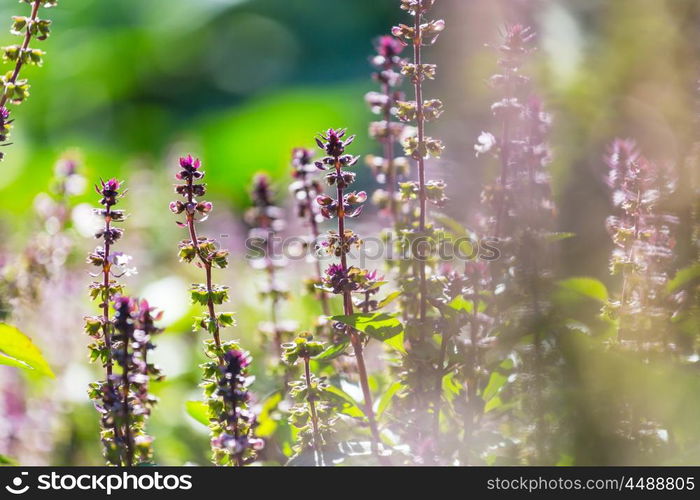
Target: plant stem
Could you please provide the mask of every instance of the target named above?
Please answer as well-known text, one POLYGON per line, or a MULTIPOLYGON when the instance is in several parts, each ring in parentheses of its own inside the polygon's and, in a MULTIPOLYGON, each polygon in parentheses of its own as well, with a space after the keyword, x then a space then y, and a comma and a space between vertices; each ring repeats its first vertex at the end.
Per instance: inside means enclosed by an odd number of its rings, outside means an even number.
MULTIPOLYGON (((350 327, 346 325, 346 333, 349 337, 354 350, 364 401, 365 411, 372 436, 372 447, 375 454, 379 455, 379 449, 380 437, 374 414, 371 392, 369 386, 368 379, 364 357, 362 341, 357 332, 350 327)), ((337 157, 335 163, 337 178, 336 184, 337 188, 338 220, 338 227, 341 265, 344 273, 348 270, 346 250, 344 198, 344 191, 341 178, 341 163, 337 157)), ((353 315, 353 305, 350 291, 346 290, 343 292, 344 312, 345 315, 353 315)))
MULTIPOLYGON (((186 219, 191 241, 193 246, 200 261, 205 270, 207 293, 208 293, 207 306, 210 324, 213 322, 214 328, 212 333, 214 341, 218 351, 221 351, 220 329, 213 302, 212 265, 211 260, 203 255, 199 245, 195 224, 194 214, 187 211, 186 219)), ((233 429, 234 435, 237 439, 239 434, 238 425, 238 410, 236 405, 234 404, 229 413, 233 423, 229 422, 228 426, 233 429)), ((191 177, 187 179, 188 188, 187 193, 188 206, 193 206, 194 201, 193 190, 193 180, 191 177)), ((237 466, 241 467, 244 465, 240 453, 235 456, 237 466)), ((220 368, 224 366, 224 360, 222 355, 218 353, 218 359, 220 368)))
MULTIPOLYGON (((318 241, 320 233, 314 209, 313 202, 306 178, 307 174, 303 171, 302 176, 302 180, 304 188, 306 208, 309 218, 310 227, 314 242, 318 241)), ((330 310, 328 297, 325 291, 321 290, 319 292, 322 307, 322 311, 325 316, 330 316, 330 310)), ((322 273, 321 264, 318 258, 314 258, 316 274, 316 280, 318 283, 321 279, 322 273)))
MULTIPOLYGON (((395 225, 398 217, 396 200, 395 199, 395 191, 396 175, 394 161, 395 157, 394 144, 391 128, 392 119, 391 108, 393 100, 391 87, 387 81, 382 84, 382 93, 389 97, 388 104, 383 111, 383 115, 387 131, 387 135, 383 141, 383 155, 386 162, 387 180, 386 178, 387 194, 389 198, 389 204, 392 223, 395 225)), ((391 62, 385 62, 385 70, 391 69, 391 62)))
POLYGON ((124 438, 126 449, 126 453, 125 462, 127 466, 133 466, 133 445, 130 426, 129 411, 129 395, 130 391, 129 368, 129 354, 128 350, 129 346, 130 338, 129 332, 125 330, 123 333, 123 352, 124 362, 122 374, 122 383, 124 392, 123 397, 124 429, 124 438))
POLYGON ((438 371, 434 389, 435 395, 434 402, 433 425, 433 433, 437 442, 440 436, 440 413, 442 389, 442 383, 443 377, 446 371, 445 366, 445 362, 447 346, 449 339, 448 335, 443 334, 441 338, 441 342, 439 358, 437 366, 438 371))
MULTIPOLYGON (((106 373, 106 381, 109 393, 113 395, 117 394, 112 380, 113 372, 112 338, 111 331, 110 306, 110 301, 111 297, 109 292, 110 286, 110 277, 111 269, 110 256, 111 244, 106 237, 104 247, 103 265, 102 272, 103 277, 102 288, 102 328, 107 356, 105 365, 106 373)), ((105 234, 109 234, 111 222, 111 206, 106 204, 105 213, 105 234)), ((115 435, 115 439, 119 439, 121 435, 119 426, 113 422, 113 430, 115 435)))
MULTIPOLYGON (((191 241, 199 259, 205 269, 206 279, 206 284, 208 295, 207 305, 209 316, 209 321, 214 323, 213 336, 217 348, 221 348, 219 323, 216 316, 213 299, 212 272, 212 265, 210 259, 202 255, 199 245, 195 225, 194 214, 187 210, 186 219, 191 241)), ((193 181, 191 177, 187 179, 188 191, 188 206, 192 206, 194 201, 193 192, 193 181)))
MULTIPOLYGON (((617 334, 617 340, 622 342, 623 320, 624 313, 625 313, 629 283, 628 271, 626 267, 623 273, 623 279, 620 302, 620 307, 617 334)), ((641 201, 641 189, 637 188, 637 192, 636 211, 634 219, 633 230, 633 238, 628 250, 626 263, 630 263, 634 259, 635 251, 635 247, 634 242, 636 242, 639 236, 639 226, 640 218, 639 209, 641 201)))
MULTIPOLYGON (((270 319, 272 323, 273 330, 277 352, 278 360, 282 355, 282 339, 280 329, 278 323, 278 305, 279 301, 276 291, 276 275, 274 262, 272 258, 273 250, 273 244, 272 240, 274 233, 266 220, 261 228, 267 231, 266 240, 266 247, 265 266, 268 278, 268 283, 271 300, 270 301, 270 319)), ((284 384, 285 390, 287 385, 286 375, 284 384)))
MULTIPOLYGON (((113 359, 111 351, 111 347, 110 316, 109 312, 110 300, 109 287, 110 289, 110 281, 111 263, 109 262, 110 256, 110 243, 105 239, 103 268, 102 272, 103 276, 103 301, 102 305, 103 317, 103 334, 107 351, 106 369, 107 375, 107 383, 111 387, 111 378, 113 371, 113 359)), ((105 219, 105 234, 109 234, 111 218, 111 207, 107 205, 105 219)))
MULTIPOLYGON (((414 25, 415 33, 413 46, 414 60, 417 70, 417 75, 414 81, 414 87, 416 103, 416 123, 419 155, 417 159, 419 182, 419 231, 421 236, 425 236, 426 228, 427 206, 425 165, 425 159, 422 150, 425 145, 425 122, 423 102, 422 83, 420 71, 422 60, 421 47, 422 43, 421 30, 421 13, 419 8, 416 12, 414 25)), ((422 251, 417 248, 420 260, 419 270, 420 290, 420 304, 419 315, 421 323, 425 323, 427 316, 427 289, 426 266, 422 251)), ((425 327, 421 331, 422 339, 426 337, 425 327)))
POLYGON ((311 384, 312 382, 310 368, 310 361, 309 357, 303 357, 304 362, 305 376, 307 388, 307 401, 309 405, 309 409, 311 414, 311 419, 313 431, 313 444, 315 456, 315 461, 317 466, 325 466, 324 459, 321 448, 321 441, 316 408, 314 399, 311 395, 311 384))
MULTIPOLYGON (((30 18, 27 23, 24 40, 21 46, 20 52, 14 69, 7 83, 15 84, 19 76, 23 64, 22 55, 28 48, 32 38, 31 30, 31 26, 37 21, 38 11, 41 5, 41 0, 35 0, 32 6, 30 18)), ((0 98, 0 108, 5 106, 8 98, 7 94, 3 94, 0 98)))
POLYGON ((471 363, 471 379, 468 379, 467 396, 467 417, 469 420, 465 428, 466 441, 470 447, 471 444, 478 415, 475 409, 479 378, 480 357, 479 346, 479 336, 481 327, 478 319, 479 303, 479 285, 478 276, 474 281, 474 287, 472 301, 472 312, 470 316, 470 337, 472 350, 471 363))
MULTIPOLYGON (((421 24, 422 16, 421 9, 417 8, 414 18, 413 58, 416 69, 416 76, 414 80, 414 90, 416 105, 416 122, 418 146, 418 155, 417 159, 419 187, 419 230, 421 237, 426 238, 427 202, 425 162, 425 120, 422 81, 422 39, 421 24)), ((421 248, 417 244, 416 248, 419 260, 419 281, 420 289, 419 318, 421 325, 421 342, 428 338, 427 325, 428 285, 427 280, 427 268, 426 256, 421 248)), ((446 345, 445 338, 443 335, 441 345, 441 350, 436 383, 436 394, 433 404, 434 419, 433 428, 436 443, 439 437, 439 423, 440 403, 444 360, 446 345)))
MULTIPOLYGON (((237 443, 240 433, 239 434, 238 417, 238 406, 234 403, 230 411, 231 420, 228 425, 233 429, 234 437, 237 443)), ((235 454, 236 466, 243 467, 242 453, 235 454)), ((235 380, 230 380, 229 382, 232 386, 232 390, 235 394, 235 380)))
MULTIPOLYGON (((536 247, 534 242, 525 246, 525 260, 529 259, 532 263, 529 267, 531 274, 528 278, 526 275, 527 282, 530 286, 534 317, 533 321, 534 329, 533 335, 534 353, 533 381, 535 414, 535 433, 537 460, 541 466, 544 460, 545 445, 544 440, 543 367, 543 351, 542 328, 545 320, 540 303, 540 282, 538 259, 540 252, 533 251, 536 247)), ((529 203, 527 227, 532 229, 537 226, 536 167, 531 157, 527 163, 528 173, 528 199, 529 203)), ((536 125, 529 133, 531 138, 537 137, 536 125)), ((528 242, 530 233, 528 232, 524 241, 528 242)))
MULTIPOLYGON (((496 217, 494 235, 497 239, 501 236, 503 221, 505 217, 506 203, 506 192, 510 162, 511 123, 508 115, 506 114, 503 119, 502 127, 500 159, 501 161, 501 173, 499 181, 498 202, 496 212, 496 217)), ((506 99, 510 94, 510 82, 509 69, 506 67, 506 89, 505 93, 506 99)))

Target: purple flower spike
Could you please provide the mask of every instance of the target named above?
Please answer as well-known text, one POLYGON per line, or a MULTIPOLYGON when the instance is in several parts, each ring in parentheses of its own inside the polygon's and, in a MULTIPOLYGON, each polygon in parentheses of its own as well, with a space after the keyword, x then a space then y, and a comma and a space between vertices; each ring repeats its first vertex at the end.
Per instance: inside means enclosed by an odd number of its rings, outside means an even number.
POLYGON ((378 54, 388 59, 392 58, 399 55, 404 50, 404 45, 394 37, 388 35, 384 35, 379 38, 376 44, 376 49, 378 54))

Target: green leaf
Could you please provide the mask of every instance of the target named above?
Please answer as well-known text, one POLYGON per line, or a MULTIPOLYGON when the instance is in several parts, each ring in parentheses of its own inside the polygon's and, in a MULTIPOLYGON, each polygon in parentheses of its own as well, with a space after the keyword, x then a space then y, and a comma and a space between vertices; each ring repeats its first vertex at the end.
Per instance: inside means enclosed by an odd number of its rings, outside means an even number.
POLYGON ((554 242, 572 238, 576 236, 576 233, 568 232, 554 232, 556 233, 551 233, 545 237, 550 242, 554 242))
POLYGON ((442 381, 442 391, 445 398, 448 402, 452 403, 456 397, 460 395, 463 391, 463 385, 456 380, 454 372, 443 375, 442 381))
POLYGON ((314 356, 314 360, 319 361, 326 361, 334 359, 338 357, 344 353, 349 344, 349 340, 345 340, 337 344, 334 344, 325 349, 322 353, 315 357, 314 356))
POLYGON ((272 436, 275 432, 278 426, 278 422, 272 416, 272 414, 278 407, 283 398, 282 393, 278 391, 269 396, 262 404, 262 408, 258 417, 258 425, 256 428, 255 432, 257 436, 263 438, 272 436))
POLYGON ((683 286, 694 280, 700 280, 700 263, 696 263, 694 264, 679 270, 674 277, 668 284, 668 290, 673 293, 683 286))
POLYGON ((463 311, 470 314, 473 312, 473 302, 466 300, 461 294, 452 300, 448 305, 451 308, 458 311, 463 311))
POLYGON ((460 223, 454 219, 444 214, 438 214, 433 214, 432 217, 435 221, 453 234, 458 237, 470 237, 471 233, 460 223))
POLYGON ((186 410, 188 415, 198 422, 199 422, 208 427, 210 424, 209 413, 209 409, 206 403, 199 401, 187 401, 185 405, 186 410))
POLYGON ((399 334, 385 341, 385 344, 391 347, 403 355, 408 354, 404 346, 404 331, 399 334))
POLYGON ((0 364, 18 367, 29 370, 33 370, 40 374, 54 378, 55 376, 39 350, 32 342, 30 338, 11 325, 0 323, 0 364))
POLYGON ((482 397, 484 401, 489 401, 495 397, 500 391, 507 381, 508 377, 498 371, 494 371, 491 375, 488 383, 486 387, 483 392, 482 397))
POLYGON ((16 466, 19 464, 14 459, 5 455, 0 454, 0 466, 16 466))
POLYGON ((484 407, 484 413, 487 413, 502 406, 503 406, 503 402, 500 397, 495 397, 488 401, 484 407))
POLYGON ((337 403, 341 405, 342 409, 341 412, 352 417, 364 417, 365 413, 364 412, 353 398, 340 388, 333 386, 328 386, 324 391, 326 395, 337 403))
POLYGON ((375 412, 376 414, 376 418, 379 419, 383 414, 389 406, 395 396, 404 385, 397 381, 391 384, 384 393, 378 401, 377 407, 375 412))
POLYGON ((334 316, 330 319, 343 323, 376 339, 382 342, 398 335, 404 331, 403 325, 394 315, 386 313, 358 313, 351 315, 346 315, 334 316))
POLYGON ((378 303, 378 308, 383 308, 393 301, 399 297, 400 297, 401 293, 400 291, 394 291, 378 303))
POLYGON ((560 290, 596 300, 602 303, 606 303, 608 300, 608 294, 606 286, 598 280, 592 278, 582 277, 578 277, 560 281, 558 284, 560 290))

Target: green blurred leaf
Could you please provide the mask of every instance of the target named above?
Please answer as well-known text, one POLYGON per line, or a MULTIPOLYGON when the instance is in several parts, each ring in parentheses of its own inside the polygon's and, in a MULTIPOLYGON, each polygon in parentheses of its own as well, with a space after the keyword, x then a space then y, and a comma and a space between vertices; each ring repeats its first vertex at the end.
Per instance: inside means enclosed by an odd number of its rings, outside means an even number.
POLYGON ((506 383, 508 379, 508 377, 498 371, 494 371, 491 375, 488 383, 486 387, 483 392, 482 397, 487 402, 494 398, 501 390, 506 383))
POLYGON ((443 394, 445 398, 448 402, 452 403, 456 397, 460 395, 463 391, 463 386, 461 382, 455 378, 454 372, 443 375, 442 381, 442 388, 443 394))
POLYGON ((404 329, 403 325, 394 315, 386 313, 358 313, 351 315, 344 315, 334 316, 330 319, 343 323, 376 339, 383 342, 402 333, 404 329))
POLYGON ((390 303, 392 302, 399 297, 400 297, 401 293, 400 291, 395 291, 389 294, 389 295, 379 302, 378 307, 380 309, 384 308, 386 306, 390 303))
POLYGON ((325 349, 322 353, 314 358, 317 361, 326 361, 334 359, 338 357, 344 353, 349 344, 349 340, 345 340, 337 344, 334 344, 325 349))
POLYGON ((399 334, 384 341, 385 344, 391 347, 403 355, 408 354, 404 346, 404 331, 399 334))
POLYGON ((606 286, 601 282, 593 278, 583 277, 577 277, 557 282, 560 290, 595 300, 605 304, 608 300, 608 292, 606 286))
POLYGON ((432 217, 437 223, 441 225, 446 229, 450 231, 454 236, 460 237, 464 237, 469 238, 471 235, 470 231, 465 228, 462 224, 453 218, 441 213, 437 213, 432 215, 432 217))
POLYGON ((34 370, 40 374, 54 378, 55 376, 39 350, 32 342, 30 338, 13 326, 2 323, 0 323, 0 364, 18 367, 29 370, 34 370))
POLYGON ((378 401, 376 412, 376 418, 379 419, 390 405, 394 397, 400 390, 404 385, 397 381, 391 384, 384 393, 378 401))
POLYGON ((0 466, 17 466, 18 464, 16 460, 5 455, 0 454, 0 466))
POLYGON ((471 314, 473 311, 473 302, 467 300, 461 295, 454 298, 448 305, 451 308, 458 311, 463 311, 471 314))
POLYGON ((325 393, 334 401, 341 406, 341 413, 353 417, 361 418, 365 416, 364 412, 353 398, 340 388, 333 386, 326 387, 325 393))
POLYGON ((186 410, 188 415, 198 422, 199 422, 208 427, 210 423, 208 406, 204 402, 198 401, 187 401, 185 405, 186 410))
POLYGON ((499 408, 503 406, 503 402, 500 397, 494 397, 487 402, 484 407, 484 412, 487 413, 491 411, 499 408))
POLYGON ((696 263, 694 264, 679 270, 674 277, 668 284, 668 289, 671 293, 677 291, 678 289, 695 280, 700 280, 700 263, 696 263))
POLYGON ((272 412, 278 407, 279 403, 283 400, 283 396, 281 392, 276 392, 271 395, 263 402, 262 407, 257 420, 258 424, 255 432, 257 436, 263 438, 272 436, 275 432, 278 426, 278 424, 276 420, 272 418, 272 412))
POLYGON ((576 236, 576 233, 566 232, 556 232, 554 233, 548 234, 546 238, 549 242, 553 242, 560 241, 572 238, 576 236))

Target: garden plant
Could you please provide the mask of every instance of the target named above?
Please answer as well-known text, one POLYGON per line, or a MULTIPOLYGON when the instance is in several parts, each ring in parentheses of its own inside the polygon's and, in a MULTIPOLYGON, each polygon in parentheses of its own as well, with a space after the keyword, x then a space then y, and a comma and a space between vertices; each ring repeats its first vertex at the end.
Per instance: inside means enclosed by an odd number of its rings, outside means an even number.
MULTIPOLYGON (((700 461, 700 159, 700 93, 700 8, 680 0, 663 12, 667 23, 696 15, 692 50, 653 16, 634 18, 634 0, 620 0, 612 9, 631 26, 605 38, 610 54, 593 71, 570 55, 591 47, 578 41, 597 10, 564 2, 400 0, 346 2, 318 25, 325 38, 308 57, 315 63, 295 68, 296 55, 315 34, 289 31, 306 6, 264 17, 264 2, 202 2, 202 9, 190 11, 183 0, 161 17, 131 1, 133 20, 145 15, 156 40, 126 28, 116 34, 87 26, 66 26, 77 7, 53 0, 21 0, 24 15, 12 16, 11 33, 20 43, 2 47, 9 72, 1 78, 0 133, 7 169, 0 169, 0 206, 0 365, 0 462, 28 464, 279 466, 534 465, 697 465, 700 461), (676 63, 694 51, 694 69, 651 71, 627 43, 642 22, 651 22, 676 63), (128 45, 103 54, 69 52, 78 32, 128 45), (284 76, 320 82, 266 101, 284 76), (67 145, 87 151, 62 153, 47 184, 38 171, 67 145), (346 61, 332 35, 361 46, 360 56, 346 61), (359 36, 345 25, 365 14, 373 36, 359 36), (53 101, 53 85, 71 86, 75 102, 53 101), (95 84, 113 59, 123 58, 109 83, 95 84), (107 105, 133 88, 149 87, 123 105, 107 105), (161 141, 168 143, 149 154, 126 154, 161 141), (52 33, 46 67, 38 44, 52 33), (29 94, 29 77, 36 100, 16 111, 29 94), (82 193, 93 184, 99 207, 82 193), (42 16, 55 6, 57 25, 42 16), (166 102, 173 114, 151 111, 166 102)), ((599 20, 593 29, 598 37, 618 31, 599 20)))

